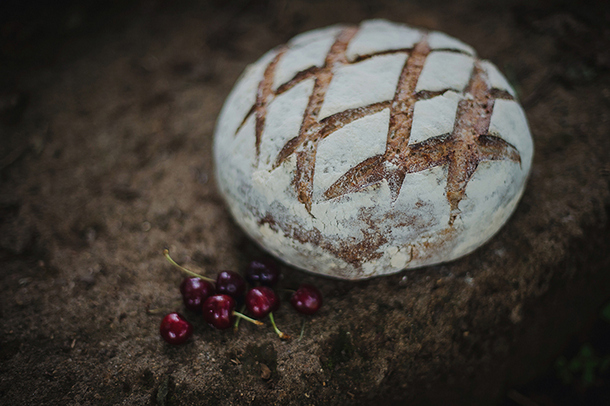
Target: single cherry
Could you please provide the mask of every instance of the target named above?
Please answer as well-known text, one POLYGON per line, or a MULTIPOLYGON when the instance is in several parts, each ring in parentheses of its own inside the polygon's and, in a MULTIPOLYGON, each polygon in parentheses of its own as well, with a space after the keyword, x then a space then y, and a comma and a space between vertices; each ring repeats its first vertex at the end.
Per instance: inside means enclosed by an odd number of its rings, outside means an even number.
POLYGON ((202 305, 205 300, 208 297, 214 294, 214 286, 209 282, 197 277, 187 277, 181 282, 180 289, 185 307, 189 310, 199 313, 202 311, 202 305))
POLYGON ((258 287, 255 287, 249 290, 246 296, 246 306, 250 314, 255 318, 260 319, 268 315, 269 313, 278 309, 280 305, 280 301, 278 295, 270 288, 266 286, 262 286, 258 287))
POLYGON ((206 322, 217 329, 224 329, 228 328, 232 325, 235 316, 233 314, 235 308, 236 302, 231 296, 218 294, 208 297, 204 302, 202 306, 203 317, 206 322))
POLYGON ((236 317, 241 317, 258 325, 262 325, 264 323, 254 320, 235 311, 236 302, 233 297, 223 294, 218 294, 209 297, 205 300, 202 306, 202 311, 204 320, 213 327, 220 329, 227 329, 232 325, 236 317))
POLYGON ((242 276, 236 272, 230 271, 222 271, 217 275, 216 284, 216 292, 219 294, 223 294, 228 295, 236 299, 240 298, 244 295, 246 286, 245 282, 242 276))
POLYGON ((322 305, 323 301, 320 291, 312 285, 306 284, 301 284, 295 293, 293 293, 290 299, 291 304, 298 312, 309 315, 315 314, 322 305))
POLYGON ((279 280, 280 275, 280 271, 275 261, 268 258, 264 258, 251 261, 246 268, 245 273, 245 278, 251 285, 255 286, 259 284, 271 287, 275 286, 279 280))
POLYGON ((273 316, 273 311, 279 310, 280 302, 279 297, 270 287, 264 286, 259 286, 251 289, 246 296, 246 306, 249 312, 256 318, 262 318, 268 315, 272 324, 272 326, 277 335, 282 339, 291 339, 289 335, 285 334, 278 329, 273 316))
POLYGON ((193 332, 193 325, 185 319, 182 315, 176 312, 173 312, 166 315, 163 319, 160 326, 160 333, 162 337, 167 343, 175 345, 183 344, 185 342, 190 338, 193 332))

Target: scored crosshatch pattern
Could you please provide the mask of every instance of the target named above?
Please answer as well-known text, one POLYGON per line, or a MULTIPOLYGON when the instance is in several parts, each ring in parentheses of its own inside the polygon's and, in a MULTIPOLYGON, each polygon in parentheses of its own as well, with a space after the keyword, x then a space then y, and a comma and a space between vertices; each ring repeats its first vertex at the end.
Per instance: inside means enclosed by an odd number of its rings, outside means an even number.
MULTIPOLYGON (((490 86, 489 74, 496 75, 495 71, 489 73, 487 64, 473 57, 466 89, 452 87, 430 90, 421 90, 418 84, 430 55, 441 53, 452 53, 464 60, 468 54, 463 48, 446 48, 430 49, 429 34, 424 33, 412 48, 384 50, 365 55, 356 55, 351 61, 346 54, 349 44, 358 32, 359 27, 348 27, 341 30, 327 53, 322 66, 313 66, 298 72, 292 79, 273 90, 277 66, 288 50, 287 46, 281 47, 266 67, 257 90, 256 101, 238 128, 236 134, 251 115, 255 115, 255 144, 257 161, 260 156, 260 147, 264 133, 267 108, 274 98, 286 92, 305 80, 313 79, 314 83, 298 134, 286 143, 276 157, 272 168, 276 168, 292 156, 296 156, 296 170, 294 184, 299 201, 311 212, 317 151, 320 142, 333 133, 356 120, 389 109, 390 115, 385 152, 366 159, 350 169, 322 193, 324 199, 331 199, 359 191, 383 180, 387 181, 393 201, 397 199, 406 175, 439 166, 447 166, 446 196, 451 210, 449 224, 453 223, 459 212, 458 204, 464 198, 467 185, 481 161, 507 160, 521 163, 521 157, 515 147, 501 138, 488 133, 495 99, 515 100, 508 91, 490 86), (407 57, 400 73, 393 98, 341 111, 319 119, 321 112, 335 73, 343 66, 355 65, 376 56, 406 53, 407 57), (462 94, 458 104, 452 132, 431 137, 417 143, 410 143, 416 103, 443 95, 450 90, 462 94)), ((441 70, 446 67, 426 68, 441 70)))

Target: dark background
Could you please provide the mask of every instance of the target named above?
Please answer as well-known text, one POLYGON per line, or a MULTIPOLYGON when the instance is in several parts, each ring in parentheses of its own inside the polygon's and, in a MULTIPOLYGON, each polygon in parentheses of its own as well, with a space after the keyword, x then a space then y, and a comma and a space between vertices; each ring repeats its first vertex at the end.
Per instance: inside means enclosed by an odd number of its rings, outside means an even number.
MULTIPOLYGON (((584 405, 610 404, 610 285, 608 256, 610 93, 610 3, 583 1, 228 1, 4 1, 0 3, 0 353, 0 404, 373 404, 379 401, 418 404, 584 405), (284 267, 285 287, 303 280, 317 284, 328 299, 323 313, 306 323, 304 341, 280 344, 271 333, 244 326, 239 335, 211 331, 192 315, 188 315, 197 327, 193 341, 182 348, 168 348, 156 332, 162 314, 181 309, 177 287, 181 278, 162 261, 160 249, 170 245, 180 262, 197 267, 239 269, 260 252, 232 222, 215 188, 210 150, 215 116, 240 72, 264 52, 300 32, 338 22, 356 22, 376 16, 447 32, 461 39, 498 65, 517 89, 529 119, 537 148, 529 189, 508 227, 481 250, 452 264, 404 272, 396 276, 356 283, 328 280, 284 267), (262 379, 259 367, 263 363, 272 369, 272 379, 262 379), (466 278, 475 278, 475 288, 464 285, 466 278)), ((284 309, 277 320, 298 336, 303 320, 284 309)))

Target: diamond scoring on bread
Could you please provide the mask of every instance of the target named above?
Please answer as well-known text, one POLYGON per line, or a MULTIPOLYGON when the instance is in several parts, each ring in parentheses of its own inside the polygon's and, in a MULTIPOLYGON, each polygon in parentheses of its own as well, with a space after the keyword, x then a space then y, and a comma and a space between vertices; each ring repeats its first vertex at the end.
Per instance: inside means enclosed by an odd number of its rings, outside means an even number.
MULTIPOLYGON (((294 219, 294 224, 283 222, 273 215, 274 209, 262 207, 260 203, 251 205, 253 219, 258 217, 258 227, 264 224, 277 234, 327 252, 350 264, 332 263, 328 272, 315 265, 313 271, 342 277, 357 278, 398 271, 397 267, 426 265, 426 258, 440 263, 444 256, 433 253, 435 243, 448 260, 464 254, 455 252, 460 245, 471 250, 483 242, 458 241, 465 224, 454 225, 461 214, 461 202, 468 197, 468 185, 481 163, 504 161, 518 166, 517 175, 520 179, 507 181, 516 192, 500 210, 508 212, 493 221, 504 223, 522 192, 531 161, 532 149, 530 134, 525 122, 525 134, 502 134, 517 129, 523 131, 523 124, 513 123, 521 111, 508 84, 491 62, 477 60, 468 46, 441 33, 421 31, 408 27, 377 20, 356 27, 332 28, 333 41, 321 65, 310 66, 298 72, 286 83, 276 83, 276 70, 291 53, 291 43, 279 48, 269 55, 256 91, 256 100, 244 117, 240 117, 235 136, 251 118, 255 119, 253 172, 262 180, 261 167, 270 173, 269 181, 283 167, 295 197, 312 219, 308 220, 293 207, 283 207, 276 201, 277 212, 288 211, 286 216, 294 219), (391 219, 393 205, 402 193, 417 194, 404 177, 419 173, 444 178, 444 194, 447 204, 443 222, 426 220, 431 227, 428 231, 423 221, 429 212, 412 221, 414 230, 405 232, 413 236, 416 229, 424 236, 417 241, 399 241, 393 246, 386 226, 368 225, 365 217, 391 219), (318 148, 328 138, 349 128, 354 137, 354 149, 366 146, 358 137, 366 137, 352 130, 351 124, 385 111, 389 115, 384 146, 367 148, 378 152, 345 169, 345 157, 336 166, 347 170, 328 186, 320 193, 315 179, 330 179, 315 170, 326 170, 329 164, 316 164, 318 148), (342 241, 338 231, 325 236, 326 224, 321 223, 320 209, 312 210, 315 204, 324 210, 326 202, 342 204, 354 195, 372 188, 388 188, 390 212, 385 215, 369 214, 370 205, 355 208, 360 229, 342 241), (265 141, 269 108, 285 93, 307 81, 311 90, 298 132, 291 135, 273 128, 268 132, 281 134, 284 143, 275 147, 278 155, 265 157, 266 164, 260 162, 261 146, 265 141), (413 43, 412 48, 400 48, 401 38, 392 38, 388 47, 375 47, 362 35, 363 25, 369 31, 379 30, 373 38, 384 32, 406 33, 403 43, 413 43), (373 79, 374 69, 362 69, 368 61, 381 61, 384 57, 395 65, 394 54, 405 60, 396 78, 396 68, 381 70, 373 79), (516 105, 517 112, 507 109, 512 116, 505 119, 493 114, 496 100, 516 105), (445 106, 438 110, 445 115, 455 106, 455 112, 450 112, 454 127, 448 132, 447 116, 436 124, 429 106, 445 106), (366 261, 387 256, 382 247, 395 256, 385 261, 392 264, 391 269, 375 270, 374 260, 367 267, 366 261), (356 38, 364 50, 375 49, 370 53, 356 53, 349 48, 356 38), (427 105, 431 128, 426 128, 425 116, 414 117, 414 113, 426 111, 427 105), (389 83, 395 91, 392 98, 384 89, 389 83), (417 120, 418 138, 410 137, 417 120), (521 139, 521 150, 511 141, 521 139), (490 125, 504 130, 490 132, 490 125), (437 127, 446 131, 434 136, 437 127), (365 94, 368 85, 375 89, 365 94), (430 171, 438 166, 443 172, 430 171), (526 163, 523 168, 523 151, 526 163)), ((306 269, 306 253, 298 253, 300 260, 282 259, 306 269)), ((245 211, 244 204, 229 202, 236 217, 245 211)), ((329 218, 334 228, 350 223, 341 218, 329 218)), ((264 231, 253 232, 245 229, 265 246, 264 231)), ((276 242, 270 250, 282 257, 282 245, 276 242)), ((338 140, 332 144, 345 149, 349 143, 338 140)), ((494 225, 495 230, 486 230, 483 235, 495 233, 500 225, 494 225)), ((322 29, 316 37, 328 41, 322 29)), ((358 149, 353 156, 367 156, 358 149)), ((500 204, 494 195, 487 200, 500 204)), ((347 156, 343 149, 336 156, 347 156)), ((298 66, 294 63, 283 63, 287 66, 298 66)), ((412 207, 416 217, 418 207, 412 207)), ((300 250, 292 246, 287 251, 300 250)), ((222 114, 217 129, 221 128, 222 114)))

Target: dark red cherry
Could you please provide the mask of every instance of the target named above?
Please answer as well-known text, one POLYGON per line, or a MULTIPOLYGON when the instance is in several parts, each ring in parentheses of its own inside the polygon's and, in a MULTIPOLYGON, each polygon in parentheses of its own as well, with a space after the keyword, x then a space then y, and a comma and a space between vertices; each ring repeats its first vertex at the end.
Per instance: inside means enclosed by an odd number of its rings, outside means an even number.
POLYGON ((246 268, 245 273, 245 278, 250 284, 255 286, 259 284, 271 287, 275 286, 279 280, 280 275, 280 271, 275 261, 268 258, 264 258, 251 261, 246 268))
POLYGON ((228 295, 236 299, 244 295, 246 286, 245 281, 241 275, 235 272, 231 271, 222 271, 217 275, 216 286, 216 293, 221 294, 228 295))
POLYGON ((322 305, 323 302, 321 293, 317 288, 312 285, 306 284, 301 284, 295 293, 291 297, 290 302, 297 311, 304 314, 311 315, 317 312, 322 305))
POLYGON ((166 315, 163 319, 160 326, 160 333, 163 339, 170 344, 177 345, 182 344, 189 339, 193 332, 193 327, 191 323, 184 319, 183 315, 173 312, 166 315))
POLYGON ((202 305, 206 298, 214 294, 214 288, 213 284, 200 278, 192 277, 187 277, 181 282, 180 289, 185 307, 189 310, 199 313, 201 313, 202 305))
POLYGON ((223 294, 219 294, 208 297, 203 303, 202 308, 203 317, 206 322, 217 329, 226 329, 231 327, 235 319, 234 308, 235 310, 236 303, 233 297, 223 294))
POLYGON ((280 301, 278 295, 270 288, 266 286, 258 286, 260 287, 255 287, 247 292, 245 304, 250 314, 256 319, 260 319, 268 315, 270 312, 275 311, 280 307, 280 301))

